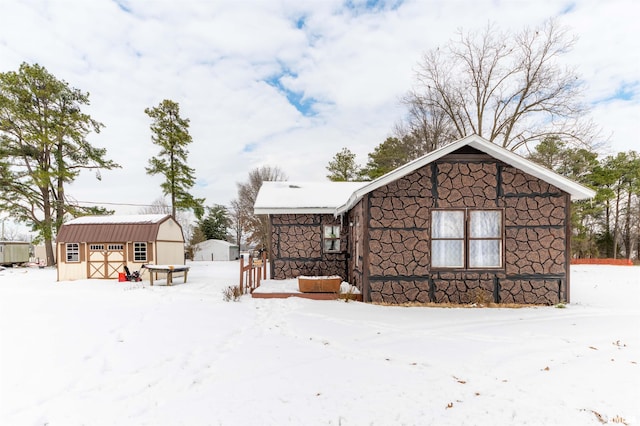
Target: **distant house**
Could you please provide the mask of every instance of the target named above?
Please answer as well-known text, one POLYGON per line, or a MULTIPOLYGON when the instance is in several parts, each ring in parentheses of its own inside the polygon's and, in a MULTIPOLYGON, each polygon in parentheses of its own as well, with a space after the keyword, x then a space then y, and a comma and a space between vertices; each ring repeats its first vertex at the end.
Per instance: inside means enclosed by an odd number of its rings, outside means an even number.
POLYGON ((165 264, 184 265, 184 240, 181 227, 170 215, 144 215, 104 216, 88 216, 77 218, 63 224, 59 231, 56 241, 57 272, 59 281, 90 278, 103 279, 117 278, 119 272, 124 272, 125 264, 132 270, 139 270, 143 264, 165 264))
POLYGON ((465 303, 481 301, 552 304, 570 299, 570 201, 593 197, 593 191, 473 134, 406 164, 372 182, 356 183, 324 182, 320 183, 264 182, 255 202, 255 213, 269 215, 271 276, 275 279, 285 279, 303 275, 339 275, 360 289, 364 301, 394 303, 419 302, 442 302, 465 303))
POLYGON ((210 239, 194 245, 193 256, 193 261, 227 261, 239 259, 239 247, 236 245, 223 240, 210 239))

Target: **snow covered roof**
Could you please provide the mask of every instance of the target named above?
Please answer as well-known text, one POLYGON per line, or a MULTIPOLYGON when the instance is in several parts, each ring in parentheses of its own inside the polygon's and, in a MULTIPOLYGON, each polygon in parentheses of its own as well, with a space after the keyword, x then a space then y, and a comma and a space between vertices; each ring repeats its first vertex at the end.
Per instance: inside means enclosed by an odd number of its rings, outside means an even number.
POLYGON ((279 181, 275 182, 263 182, 254 205, 254 214, 322 213, 333 214, 337 207, 345 203, 356 190, 368 184, 368 182, 302 182, 279 181))
POLYGON ((258 194, 254 208, 255 214, 324 213, 338 215, 347 212, 365 195, 374 190, 401 178, 437 160, 466 146, 473 148, 555 186, 569 194, 574 201, 591 198, 595 195, 594 191, 487 140, 477 135, 471 135, 431 152, 392 171, 370 182, 321 182, 317 183, 305 182, 264 182, 258 194))
POLYGON ((166 214, 141 214, 139 215, 115 215, 93 216, 84 216, 73 219, 65 223, 65 225, 94 224, 151 224, 158 223, 170 216, 166 214))

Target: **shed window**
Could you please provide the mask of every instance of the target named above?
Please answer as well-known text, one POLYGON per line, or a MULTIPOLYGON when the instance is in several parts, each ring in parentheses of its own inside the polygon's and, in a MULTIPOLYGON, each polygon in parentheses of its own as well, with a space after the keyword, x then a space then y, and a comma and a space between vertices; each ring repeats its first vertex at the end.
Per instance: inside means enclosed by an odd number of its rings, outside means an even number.
POLYGON ((66 246, 66 262, 79 262, 79 244, 77 243, 67 243, 66 246))
POLYGON ((488 268, 502 268, 503 233, 502 224, 502 211, 498 210, 433 210, 431 226, 431 249, 432 267, 437 268, 467 268, 471 269, 488 268))
POLYGON ((147 261, 147 243, 145 242, 134 242, 134 261, 139 262, 143 262, 147 261))
POLYGON ((324 225, 323 244, 324 252, 331 253, 340 252, 340 225, 324 225))

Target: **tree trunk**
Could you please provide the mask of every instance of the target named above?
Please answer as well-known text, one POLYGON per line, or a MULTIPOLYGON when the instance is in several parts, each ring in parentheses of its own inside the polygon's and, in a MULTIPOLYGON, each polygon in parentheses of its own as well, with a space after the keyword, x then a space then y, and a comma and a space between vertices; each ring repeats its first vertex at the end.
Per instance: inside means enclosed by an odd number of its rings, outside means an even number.
POLYGON ((47 187, 40 189, 43 196, 43 210, 44 218, 41 224, 42 234, 44 238, 44 242, 48 266, 55 265, 56 261, 55 260, 53 246, 53 239, 52 230, 53 226, 51 212, 51 205, 50 194, 47 187))
POLYGON ((625 220, 624 233, 624 241, 626 258, 631 259, 632 246, 631 223, 631 207, 632 193, 630 188, 627 197, 627 203, 625 220))
POLYGON ((620 206, 621 190, 619 186, 616 192, 616 198, 615 211, 614 222, 613 245, 613 258, 616 259, 618 258, 618 244, 619 236, 620 206))
POLYGON ((63 222, 65 211, 65 203, 64 199, 65 195, 64 190, 64 178, 63 174, 64 170, 63 147, 62 141, 59 139, 56 151, 57 183, 57 193, 54 201, 56 202, 55 209, 56 213, 54 230, 55 228, 56 236, 63 222))
MULTIPOLYGON (((605 202, 605 236, 611 236, 611 210, 610 201, 607 199, 605 202)), ((609 237, 605 241, 605 257, 609 258, 613 257, 613 249, 612 245, 609 240, 609 237)))

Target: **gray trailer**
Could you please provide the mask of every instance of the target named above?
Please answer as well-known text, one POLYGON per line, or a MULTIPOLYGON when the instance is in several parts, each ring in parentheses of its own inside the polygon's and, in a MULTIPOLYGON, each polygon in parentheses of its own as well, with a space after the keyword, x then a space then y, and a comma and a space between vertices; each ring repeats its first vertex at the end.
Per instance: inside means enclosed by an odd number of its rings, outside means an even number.
POLYGON ((30 259, 30 242, 12 241, 0 241, 0 265, 16 265, 28 263, 30 259))

